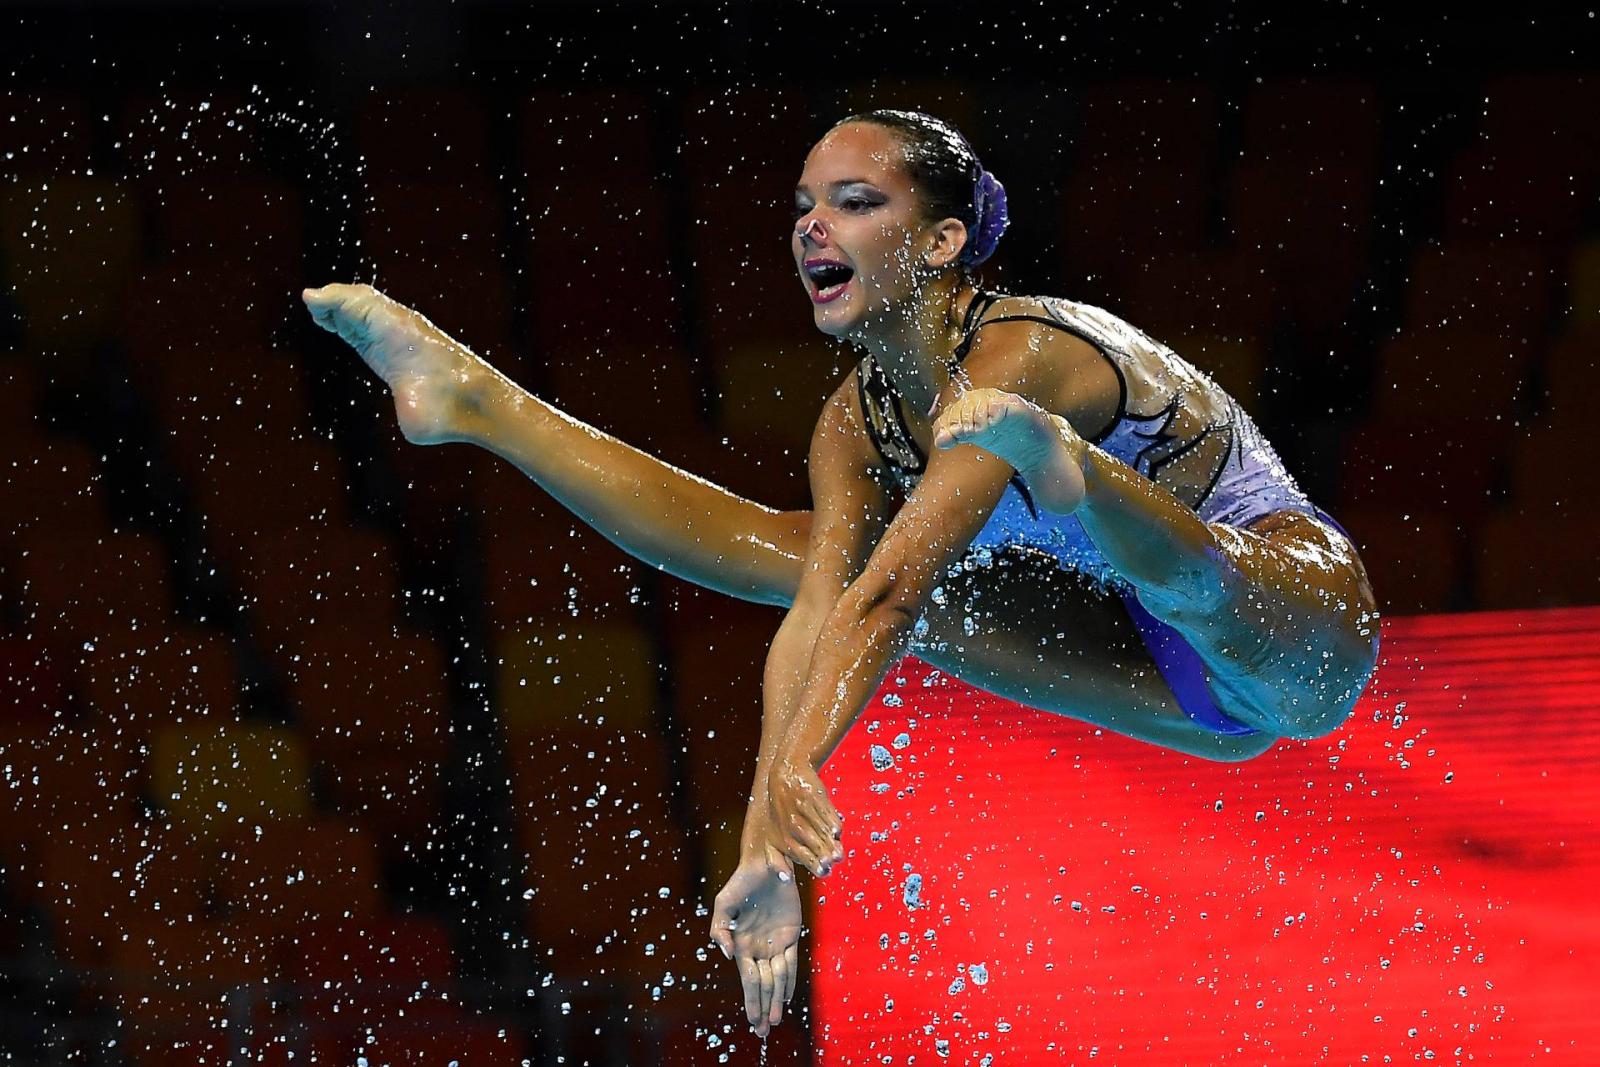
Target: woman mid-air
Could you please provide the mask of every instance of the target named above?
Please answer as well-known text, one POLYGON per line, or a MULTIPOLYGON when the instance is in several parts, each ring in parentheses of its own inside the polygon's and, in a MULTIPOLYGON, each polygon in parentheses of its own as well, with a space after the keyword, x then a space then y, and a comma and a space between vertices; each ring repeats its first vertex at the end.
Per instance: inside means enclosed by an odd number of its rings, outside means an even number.
POLYGON ((842 857, 840 821, 817 773, 897 658, 906 651, 997 695, 1202 758, 1238 762, 1262 753, 1280 737, 1313 738, 1335 729, 1347 716, 1376 665, 1377 618, 1367 577, 1349 538, 1302 494, 1248 416, 1211 379, 1112 313, 1068 300, 988 292, 974 276, 1007 225, 1004 192, 954 127, 920 112, 876 111, 843 119, 809 151, 797 188, 790 248, 820 331, 855 343, 863 357, 824 405, 809 448, 812 512, 777 512, 727 492, 580 423, 523 390, 416 313, 364 285, 332 285, 302 294, 316 321, 351 344, 394 392, 402 433, 416 444, 471 441, 506 457, 595 529, 641 560, 712 589, 789 608, 766 657, 761 745, 736 871, 716 898, 711 937, 739 966, 749 1020, 762 1036, 778 1021, 796 983, 800 909, 792 863, 821 875, 842 857))

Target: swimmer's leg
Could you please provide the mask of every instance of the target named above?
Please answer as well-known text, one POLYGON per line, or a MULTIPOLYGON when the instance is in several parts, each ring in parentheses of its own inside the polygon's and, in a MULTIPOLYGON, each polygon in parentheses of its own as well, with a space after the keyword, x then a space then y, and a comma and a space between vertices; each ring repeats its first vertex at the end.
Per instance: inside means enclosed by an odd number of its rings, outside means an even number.
POLYGON ((365 285, 330 285, 301 294, 317 323, 350 343, 393 392, 402 433, 415 444, 475 443, 510 461, 585 522, 635 558, 697 584, 747 600, 787 606, 795 595, 809 535, 810 512, 780 512, 743 498, 651 456, 573 418, 526 391, 419 314, 365 285))
POLYGON ((1333 730, 1346 718, 1376 665, 1376 612, 1370 587, 1353 545, 1329 525, 1297 512, 1275 512, 1244 530, 1206 522, 1168 491, 1079 437, 1065 420, 1016 396, 994 390, 976 390, 940 421, 942 447, 973 443, 1013 463, 1043 505, 1072 512, 1113 567, 1135 587, 1140 603, 1187 638, 1208 669, 1213 693, 1224 712, 1258 729, 1281 736, 1315 737, 1333 730))
POLYGON ((1023 705, 1063 715, 1141 740, 1202 758, 1230 762, 1254 758, 1275 743, 1277 736, 1265 732, 1243 736, 1220 735, 1195 723, 1182 710, 1119 598, 1078 573, 1062 569, 1056 558, 1038 550, 1012 547, 992 551, 987 565, 956 569, 941 584, 944 595, 922 615, 927 627, 908 651, 967 683, 1023 705))

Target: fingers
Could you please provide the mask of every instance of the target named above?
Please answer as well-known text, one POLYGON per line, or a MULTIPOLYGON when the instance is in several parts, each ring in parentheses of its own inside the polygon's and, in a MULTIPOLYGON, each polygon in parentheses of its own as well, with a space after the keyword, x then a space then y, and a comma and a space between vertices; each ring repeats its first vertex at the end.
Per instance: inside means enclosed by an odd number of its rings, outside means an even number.
POLYGON ((727 926, 727 917, 721 914, 720 909, 713 921, 711 932, 711 939, 722 951, 726 959, 733 959, 734 947, 732 932, 727 926))
POLYGON ((758 1035, 764 1038, 770 1030, 771 1025, 768 1018, 775 988, 772 961, 767 959, 756 959, 756 967, 760 982, 759 1003, 759 1013, 750 1020, 758 1035))
POLYGON ((761 997, 762 990, 761 979, 756 959, 742 955, 736 958, 742 985, 747 1019, 753 1027, 763 1019, 764 1007, 761 997))
POLYGON ((787 1001, 791 982, 785 952, 771 958, 770 964, 773 977, 773 989, 768 1012, 765 1018, 769 1026, 775 1026, 781 1021, 784 1005, 787 1001))
POLYGON ((791 944, 785 949, 784 957, 788 982, 784 998, 785 1004, 793 997, 799 976, 797 944, 791 944))

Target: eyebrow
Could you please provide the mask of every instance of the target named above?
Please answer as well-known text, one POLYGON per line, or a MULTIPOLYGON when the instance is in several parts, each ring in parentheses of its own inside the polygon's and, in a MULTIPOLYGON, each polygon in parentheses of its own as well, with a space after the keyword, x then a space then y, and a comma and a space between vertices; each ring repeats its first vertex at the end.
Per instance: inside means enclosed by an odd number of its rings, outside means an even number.
MULTIPOLYGON (((875 183, 866 178, 854 178, 850 179, 842 179, 829 183, 830 187, 835 189, 854 184, 860 184, 875 185, 875 183)), ((796 187, 795 191, 796 195, 808 194, 806 186, 802 183, 796 187)))

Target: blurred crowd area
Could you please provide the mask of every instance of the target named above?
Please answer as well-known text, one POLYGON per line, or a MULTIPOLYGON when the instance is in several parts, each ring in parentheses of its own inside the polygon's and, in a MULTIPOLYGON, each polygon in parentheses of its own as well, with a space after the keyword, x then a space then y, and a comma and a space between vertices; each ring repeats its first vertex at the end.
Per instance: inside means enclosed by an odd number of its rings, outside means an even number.
MULTIPOLYGON (((956 122, 1009 190, 1013 223, 983 281, 1002 290, 1062 295, 1117 312, 1218 379, 1262 424, 1306 489, 1354 533, 1387 613, 1540 606, 1600 601, 1590 439, 1600 366, 1600 80, 1580 71, 1494 70, 1393 77, 1355 73, 1234 80, 1121 77, 1052 86, 892 77, 662 88, 622 81, 503 91, 463 79, 304 99, 282 89, 44 85, 0 95, 0 689, 0 1033, 13 1062, 214 1063, 245 1053, 264 1062, 379 1062, 470 1049, 462 1063, 690 1062, 753 1056, 731 967, 707 949, 708 903, 732 868, 759 729, 759 665, 782 613, 696 590, 627 559, 504 462, 464 444, 418 449, 398 436, 388 394, 345 346, 311 326, 297 297, 303 285, 370 280, 572 415, 778 509, 808 507, 803 457, 815 412, 855 357, 817 332, 787 248, 793 186, 807 147, 838 117, 874 106, 920 107, 956 122)), ((807 1041, 804 1016, 774 1033, 770 1055, 787 1063, 807 1041)))

